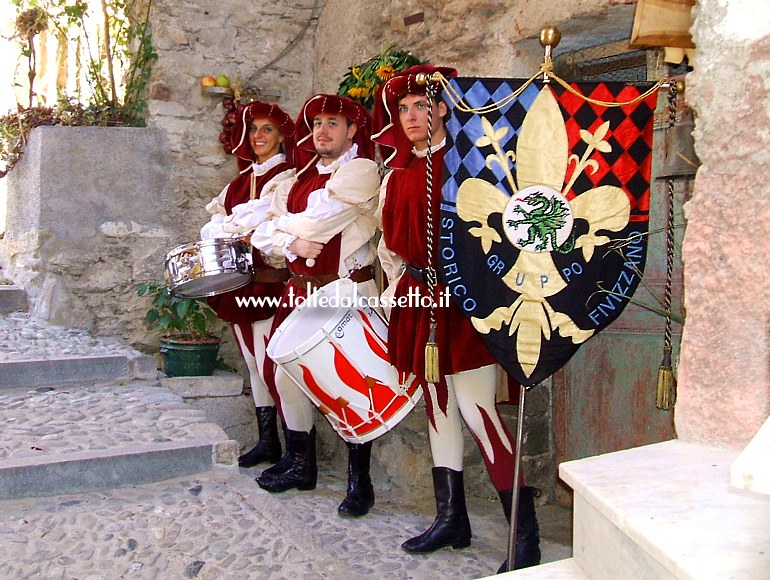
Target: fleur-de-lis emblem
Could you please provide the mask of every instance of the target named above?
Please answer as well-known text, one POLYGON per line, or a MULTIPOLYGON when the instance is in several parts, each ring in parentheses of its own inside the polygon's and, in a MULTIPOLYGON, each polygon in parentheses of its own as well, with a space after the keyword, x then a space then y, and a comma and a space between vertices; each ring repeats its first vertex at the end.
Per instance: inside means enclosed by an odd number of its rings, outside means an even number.
POLYGON ((494 243, 503 243, 503 236, 490 223, 490 215, 502 214, 502 228, 508 241, 521 250, 513 266, 501 276, 502 281, 519 295, 512 304, 500 307, 484 318, 472 317, 471 322, 478 331, 485 334, 508 325, 508 336, 516 335, 517 359, 525 376, 531 376, 539 362, 543 338, 549 341, 554 332, 576 344, 584 342, 594 334, 594 329, 580 329, 566 313, 556 311, 547 300, 567 287, 567 282, 554 263, 552 252, 565 252, 580 248, 586 263, 594 257, 595 248, 608 243, 611 238, 596 233, 601 230, 620 231, 629 223, 630 203, 624 191, 618 187, 605 185, 579 192, 572 188, 582 172, 595 173, 600 165, 592 157, 595 152, 610 153, 613 146, 605 139, 610 127, 609 122, 603 123, 593 131, 580 130, 580 136, 586 147, 582 155, 569 154, 568 135, 560 109, 550 89, 543 87, 524 118, 515 151, 505 151, 500 144, 508 132, 508 127, 495 128, 485 116, 480 120, 484 134, 476 139, 475 145, 480 148, 491 147, 493 151, 486 158, 487 168, 497 165, 503 170, 510 194, 481 179, 471 177, 461 184, 457 193, 457 216, 473 225, 467 231, 478 239, 485 254, 489 254, 494 243), (576 218, 588 222, 588 230, 576 235, 573 228, 576 218))

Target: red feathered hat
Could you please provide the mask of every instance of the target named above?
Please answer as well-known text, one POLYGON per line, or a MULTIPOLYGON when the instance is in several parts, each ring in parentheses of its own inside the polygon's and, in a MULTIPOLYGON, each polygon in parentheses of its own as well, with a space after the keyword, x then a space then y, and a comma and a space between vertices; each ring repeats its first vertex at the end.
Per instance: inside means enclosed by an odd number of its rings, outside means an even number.
POLYGON ((231 146, 232 153, 238 158, 251 163, 257 160, 248 138, 248 133, 252 120, 260 118, 266 118, 276 125, 283 136, 283 151, 289 164, 293 165, 295 160, 295 125, 291 117, 277 105, 260 101, 254 101, 244 107, 233 128, 231 146))
MULTIPOLYGON (((424 74, 430 77, 434 72, 439 72, 446 78, 451 78, 457 76, 457 70, 449 67, 439 67, 427 64, 413 66, 399 73, 381 85, 376 96, 373 115, 374 133, 372 139, 380 148, 380 152, 386 166, 390 168, 401 168, 405 167, 411 156, 413 144, 404 133, 399 121, 398 106, 398 101, 407 94, 420 95, 425 94, 427 86, 416 82, 417 74, 424 74)), ((431 81, 437 86, 437 97, 442 93, 442 86, 435 81, 431 81)))
POLYGON ((301 110, 296 123, 297 133, 296 131, 298 161, 297 165, 299 174, 318 158, 313 142, 312 135, 314 117, 320 114, 341 115, 357 125, 357 130, 353 138, 354 143, 358 144, 358 157, 374 160, 374 148, 371 138, 371 117, 366 108, 349 98, 330 94, 317 94, 306 101, 301 110))

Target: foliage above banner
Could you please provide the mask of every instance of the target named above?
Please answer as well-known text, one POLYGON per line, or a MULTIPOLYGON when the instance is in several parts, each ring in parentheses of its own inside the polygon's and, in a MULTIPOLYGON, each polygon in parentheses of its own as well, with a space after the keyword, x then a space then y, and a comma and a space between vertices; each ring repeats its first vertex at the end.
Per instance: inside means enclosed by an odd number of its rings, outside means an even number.
POLYGON ((339 86, 337 94, 351 98, 371 110, 375 94, 380 85, 401 71, 414 65, 426 63, 408 51, 401 50, 395 44, 388 47, 375 56, 360 64, 350 67, 339 86))

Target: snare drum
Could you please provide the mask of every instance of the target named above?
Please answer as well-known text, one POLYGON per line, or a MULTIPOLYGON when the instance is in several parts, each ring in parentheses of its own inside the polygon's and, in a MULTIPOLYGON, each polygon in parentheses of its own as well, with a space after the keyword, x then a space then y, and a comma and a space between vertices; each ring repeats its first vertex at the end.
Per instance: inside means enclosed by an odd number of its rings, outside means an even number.
POLYGON ((178 246, 168 253, 165 260, 166 280, 171 293, 182 298, 199 298, 213 296, 234 290, 248 284, 252 277, 252 258, 250 244, 240 239, 209 239, 178 246))
POLYGON ((361 299, 355 303, 354 283, 347 279, 340 279, 322 287, 291 313, 276 330, 267 347, 267 355, 279 365, 319 409, 339 435, 348 442, 361 443, 370 441, 392 429, 414 408, 422 395, 422 389, 412 375, 401 374, 389 362, 387 350, 387 324, 379 309, 372 308, 361 299))

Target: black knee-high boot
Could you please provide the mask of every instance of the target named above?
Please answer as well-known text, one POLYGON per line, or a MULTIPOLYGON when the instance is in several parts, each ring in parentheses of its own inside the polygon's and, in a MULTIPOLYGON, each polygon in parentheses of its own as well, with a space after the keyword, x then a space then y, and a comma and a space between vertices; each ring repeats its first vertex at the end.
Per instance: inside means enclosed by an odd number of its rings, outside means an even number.
POLYGON ((347 443, 348 451, 348 480, 347 495, 338 508, 338 512, 341 516, 350 517, 360 517, 367 514, 370 508, 374 505, 375 497, 370 475, 370 464, 372 443, 368 442, 363 444, 347 443))
POLYGON ((239 467, 249 468, 265 462, 272 463, 276 463, 281 457, 281 445, 277 428, 277 411, 275 406, 265 406, 263 407, 256 407, 256 413, 258 424, 259 440, 256 446, 246 453, 240 456, 238 460, 239 467))
POLYGON ((301 490, 310 490, 316 488, 317 478, 316 447, 316 432, 314 426, 309 433, 286 430, 286 452, 278 463, 264 472, 256 480, 260 487, 271 492, 282 492, 294 488, 301 490))
POLYGON ((457 549, 469 546, 471 541, 471 529, 466 507, 463 483, 463 472, 441 467, 435 467, 432 471, 437 511, 437 515, 431 527, 421 534, 408 540, 402 544, 402 548, 408 553, 429 553, 446 546, 457 549))
MULTIPOLYGON (((519 492, 517 516, 515 557, 513 570, 539 565, 541 557, 539 531, 534 502, 538 489, 529 486, 519 488, 519 492)), ((510 524, 511 518, 512 490, 498 491, 507 520, 510 524)), ((497 573, 507 572, 508 561, 506 558, 497 573)))

